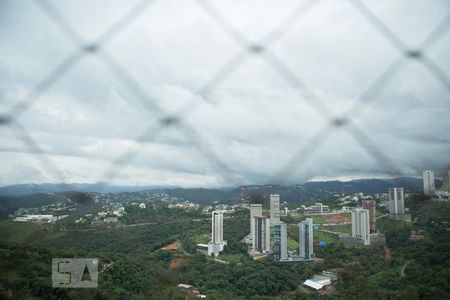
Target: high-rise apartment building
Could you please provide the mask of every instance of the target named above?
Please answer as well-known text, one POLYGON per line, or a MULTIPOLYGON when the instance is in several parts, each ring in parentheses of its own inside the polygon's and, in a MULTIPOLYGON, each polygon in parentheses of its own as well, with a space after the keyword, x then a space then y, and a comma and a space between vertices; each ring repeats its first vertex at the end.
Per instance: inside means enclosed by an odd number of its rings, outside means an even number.
POLYGON ((254 234, 252 242, 252 251, 262 253, 266 253, 270 252, 270 219, 267 217, 260 217, 256 216, 254 219, 254 234))
POLYGON ((404 214, 405 212, 404 199, 404 189, 402 188, 389 188, 389 210, 390 214, 404 214))
POLYGON ((351 214, 352 218, 352 237, 355 238, 360 239, 363 241, 364 245, 370 245, 370 237, 369 214, 369 210, 360 208, 355 208, 357 209, 353 209, 351 214))
POLYGON ((434 174, 434 172, 429 170, 427 170, 423 172, 423 185, 424 195, 429 196, 430 196, 434 193, 435 189, 434 174))
POLYGON ((217 256, 222 250, 223 252, 224 247, 227 243, 223 240, 223 213, 220 211, 213 211, 212 214, 212 236, 211 240, 208 244, 208 255, 212 255, 217 256))
POLYGON ((287 249, 287 224, 281 221, 278 221, 271 223, 273 231, 273 259, 276 260, 285 260, 288 258, 287 249))
POLYGON ((376 201, 374 200, 363 200, 362 203, 363 208, 368 210, 369 212, 369 218, 370 232, 372 233, 376 232, 376 201))
POLYGON ((314 258, 313 243, 313 219, 308 217, 305 221, 301 221, 298 225, 299 225, 299 255, 301 260, 313 260, 314 258))
POLYGON ((444 172, 443 181, 442 190, 450 192, 450 170, 445 170, 444 172))
POLYGON ((215 243, 219 243, 223 242, 223 213, 219 211, 213 211, 212 214, 212 242, 215 243))
POLYGON ((262 204, 250 204, 250 237, 252 240, 254 236, 255 222, 255 217, 261 217, 262 215, 262 204))
POLYGON ((271 194, 270 197, 270 218, 271 222, 275 222, 280 221, 280 195, 276 194, 271 194))

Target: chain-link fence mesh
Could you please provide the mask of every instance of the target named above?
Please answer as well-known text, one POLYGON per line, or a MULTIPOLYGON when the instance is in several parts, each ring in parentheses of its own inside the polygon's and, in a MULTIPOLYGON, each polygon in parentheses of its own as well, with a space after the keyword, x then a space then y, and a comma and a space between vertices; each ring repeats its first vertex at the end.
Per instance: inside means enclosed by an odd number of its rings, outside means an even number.
POLYGON ((418 47, 412 49, 365 4, 359 0, 351 0, 347 1, 385 40, 398 50, 398 57, 379 74, 374 74, 375 79, 348 110, 341 114, 336 114, 303 79, 301 72, 294 71, 272 48, 282 37, 325 1, 300 1, 297 7, 275 28, 259 39, 253 40, 240 31, 212 1, 200 0, 194 1, 228 37, 235 42, 240 49, 222 64, 221 68, 216 72, 195 92, 193 97, 178 109, 170 112, 164 110, 157 99, 153 98, 120 60, 108 48, 111 40, 124 31, 147 10, 151 10, 156 1, 148 0, 140 1, 93 41, 88 42, 78 31, 77 27, 68 21, 57 6, 46 0, 36 0, 43 13, 75 44, 75 49, 58 65, 51 70, 21 98, 16 100, 13 106, 0 116, 0 126, 9 128, 14 131, 16 137, 26 145, 29 153, 39 159, 43 168, 61 181, 70 181, 46 155, 46 151, 40 148, 39 143, 28 133, 30 129, 21 125, 18 118, 32 106, 64 76, 68 73, 86 56, 93 56, 103 63, 110 72, 148 111, 148 124, 143 124, 144 131, 135 139, 136 143, 111 162, 111 166, 97 177, 100 179, 113 178, 137 155, 146 144, 151 142, 170 128, 177 130, 194 145, 199 152, 211 165, 229 186, 235 186, 242 183, 241 179, 214 150, 206 139, 187 121, 187 117, 193 113, 205 103, 215 101, 213 93, 241 66, 253 57, 257 57, 276 73, 292 88, 300 92, 303 100, 326 121, 326 126, 317 129, 290 158, 280 160, 281 168, 271 178, 268 183, 286 184, 294 172, 300 168, 328 137, 333 135, 338 129, 344 130, 354 137, 364 151, 374 159, 389 176, 398 177, 403 175, 401 169, 377 143, 372 137, 353 121, 353 117, 359 115, 375 102, 382 92, 408 61, 418 62, 431 73, 450 94, 450 79, 438 64, 428 57, 426 51, 450 30, 450 10, 442 20, 436 20, 436 25, 418 47), (282 161, 287 161, 283 166, 282 161))

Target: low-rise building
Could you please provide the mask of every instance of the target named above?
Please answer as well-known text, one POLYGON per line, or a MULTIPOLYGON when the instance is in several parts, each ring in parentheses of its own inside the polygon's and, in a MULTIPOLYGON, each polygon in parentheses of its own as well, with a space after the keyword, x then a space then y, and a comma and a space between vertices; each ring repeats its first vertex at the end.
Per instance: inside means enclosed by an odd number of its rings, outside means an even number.
POLYGON ((104 223, 117 223, 118 221, 118 217, 116 216, 107 216, 109 217, 105 217, 103 220, 104 223))
POLYGON ((370 242, 369 244, 365 244, 363 239, 353 237, 349 234, 345 233, 341 233, 339 236, 339 241, 345 245, 346 246, 353 246, 362 247, 366 245, 379 246, 383 246, 386 244, 386 240, 385 236, 381 233, 374 233, 369 235, 370 242))
POLYGON ((208 244, 197 244, 197 252, 205 254, 208 254, 209 247, 208 244))
POLYGON ((322 290, 331 285, 331 280, 329 276, 321 275, 314 275, 311 279, 307 279, 303 284, 305 286, 315 291, 319 291, 322 290))
POLYGON ((412 241, 418 241, 423 239, 427 236, 427 232, 423 230, 416 231, 412 230, 410 233, 409 240, 412 241))
POLYGON ((324 205, 321 203, 315 203, 314 205, 307 207, 305 207, 305 214, 319 214, 327 212, 329 212, 329 206, 325 205, 324 205))

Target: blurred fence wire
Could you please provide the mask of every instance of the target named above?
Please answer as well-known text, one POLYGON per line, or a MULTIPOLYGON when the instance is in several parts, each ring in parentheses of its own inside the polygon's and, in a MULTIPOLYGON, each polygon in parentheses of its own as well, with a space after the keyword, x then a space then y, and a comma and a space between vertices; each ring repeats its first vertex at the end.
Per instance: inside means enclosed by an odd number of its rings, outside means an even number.
POLYGON ((133 7, 96 39, 89 42, 69 23, 61 12, 48 0, 35 0, 40 8, 73 43, 76 47, 62 62, 49 72, 5 113, 0 116, 0 126, 9 126, 28 149, 30 153, 34 153, 45 170, 61 180, 66 181, 64 174, 46 157, 45 152, 18 121, 18 117, 27 110, 60 79, 73 69, 82 58, 89 55, 96 56, 148 111, 150 121, 146 128, 136 139, 137 143, 118 156, 100 177, 112 178, 139 153, 145 144, 152 141, 167 128, 174 128, 182 133, 230 186, 235 186, 241 184, 241 179, 213 150, 206 139, 185 119, 205 102, 213 101, 211 94, 242 65, 251 57, 257 56, 273 70, 292 88, 300 92, 304 100, 322 117, 326 120, 326 126, 318 129, 271 179, 269 183, 283 184, 288 182, 290 176, 307 161, 326 139, 339 129, 346 130, 360 145, 390 176, 397 177, 403 175, 400 169, 366 132, 352 121, 353 116, 358 115, 377 100, 378 96, 407 62, 413 60, 422 64, 446 89, 450 94, 450 79, 440 67, 427 56, 427 49, 438 41, 450 29, 450 12, 438 23, 427 37, 415 48, 411 48, 398 36, 372 11, 361 0, 347 0, 365 20, 393 46, 398 50, 398 57, 390 63, 386 67, 360 96, 357 102, 345 113, 338 115, 329 109, 323 100, 308 87, 308 83, 302 79, 302 74, 297 74, 278 55, 271 51, 271 47, 323 1, 319 0, 303 0, 277 27, 258 40, 253 40, 244 35, 215 5, 212 0, 194 0, 198 5, 238 46, 239 50, 219 68, 187 102, 174 112, 164 111, 155 99, 148 94, 138 81, 127 69, 108 49, 108 43, 129 26, 147 10, 152 9, 152 3, 159 0, 143 0, 133 7))

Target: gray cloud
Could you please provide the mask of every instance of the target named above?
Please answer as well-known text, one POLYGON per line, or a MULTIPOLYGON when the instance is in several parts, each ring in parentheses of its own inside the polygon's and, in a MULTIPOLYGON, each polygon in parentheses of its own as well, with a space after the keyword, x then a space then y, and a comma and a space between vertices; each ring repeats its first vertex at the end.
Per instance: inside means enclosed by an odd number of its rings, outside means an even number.
MULTIPOLYGON (((190 114, 180 116, 197 131, 204 145, 200 147, 190 139, 187 131, 177 127, 156 130, 157 136, 140 143, 135 139, 164 115, 159 112, 147 109, 123 81, 113 75, 107 65, 96 55, 86 55, 31 106, 18 119, 65 177, 60 178, 42 165, 42 160, 17 138, 12 127, 0 127, 0 184, 53 181, 90 182, 101 180, 129 184, 197 186, 223 186, 233 184, 266 183, 321 128, 329 122, 306 96, 303 87, 291 85, 260 56, 249 57, 206 97, 195 93, 232 57, 242 50, 195 1, 156 1, 144 13, 105 46, 138 81, 145 92, 166 112, 172 112, 192 100, 200 105, 190 114), (129 149, 139 149, 138 154, 118 168, 114 178, 104 177, 113 160, 129 149), (229 173, 221 167, 211 153, 229 168, 229 173)), ((339 117, 358 101, 360 96, 401 53, 346 1, 323 1, 313 9, 275 44, 268 48, 288 66, 326 106, 334 117, 339 117)), ((404 175, 416 176, 425 168, 440 172, 450 164, 450 91, 431 73, 418 62, 406 61, 404 66, 380 93, 378 99, 359 114, 349 115, 351 123, 363 130, 404 175)), ((0 79, 1 112, 7 112, 40 80, 77 47, 34 2, 1 1, 0 11, 0 79)), ((321 179, 389 176, 385 169, 344 128, 334 130, 303 164, 290 166, 296 171, 286 179, 290 183, 321 179)), ((449 2, 444 1, 389 1, 363 2, 411 48, 417 47, 450 10, 449 2)), ((214 1, 215 5, 236 27, 254 41, 276 28, 297 6, 299 1, 214 1)), ((94 40, 131 7, 133 3, 117 1, 61 2, 53 1, 54 5, 74 28, 87 40, 94 40)), ((450 31, 425 50, 427 55, 450 78, 450 31)))

